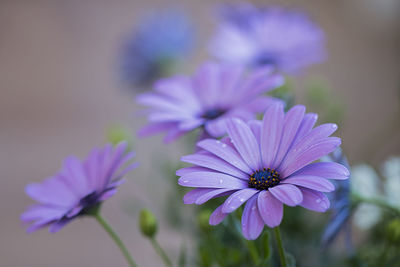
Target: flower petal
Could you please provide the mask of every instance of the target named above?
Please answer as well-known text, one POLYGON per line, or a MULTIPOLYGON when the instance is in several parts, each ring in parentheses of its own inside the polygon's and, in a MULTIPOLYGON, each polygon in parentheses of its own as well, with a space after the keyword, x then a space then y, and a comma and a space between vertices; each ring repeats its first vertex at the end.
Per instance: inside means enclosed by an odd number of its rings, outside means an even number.
POLYGON ((262 162, 264 167, 275 168, 272 164, 273 163, 278 150, 282 134, 284 115, 283 105, 280 103, 273 105, 268 109, 264 115, 262 123, 261 134, 261 141, 260 145, 262 158, 262 162))
POLYGON ((231 175, 239 178, 248 180, 247 179, 249 178, 248 174, 245 173, 241 171, 227 162, 210 153, 204 154, 198 153, 192 155, 184 156, 180 159, 184 162, 185 162, 197 165, 203 167, 211 169, 231 175))
POLYGON ((228 214, 222 212, 222 206, 224 205, 220 205, 219 207, 215 209, 213 213, 210 215, 209 222, 210 225, 217 225, 223 221, 223 220, 228 214))
POLYGON ((206 139, 197 143, 197 147, 198 146, 207 151, 226 161, 227 162, 236 167, 240 170, 246 173, 251 174, 253 173, 252 169, 245 163, 239 153, 233 148, 227 144, 218 140, 210 139, 206 139))
POLYGON ((248 124, 253 133, 256 138, 257 141, 260 145, 261 128, 262 124, 261 121, 257 120, 252 120, 248 122, 248 124))
POLYGON ((257 202, 259 211, 261 216, 265 223, 267 225, 272 228, 277 226, 281 223, 283 216, 283 206, 282 202, 276 199, 269 191, 265 190, 264 190, 259 193, 257 202))
POLYGON ((301 191, 296 186, 289 184, 279 184, 279 185, 272 187, 268 189, 272 194, 272 195, 285 204, 289 206, 295 206, 301 203, 303 199, 301 191))
POLYGON ((223 188, 238 189, 247 188, 248 184, 244 181, 239 179, 232 176, 221 173, 213 172, 192 172, 194 173, 187 174, 183 176, 178 180, 178 184, 182 186, 191 187, 216 188, 223 188))
POLYGON ((318 176, 300 175, 296 176, 292 176, 281 181, 281 183, 287 184, 291 184, 323 192, 330 192, 334 190, 335 188, 333 184, 329 181, 326 179, 322 178, 318 176))
POLYGON ((301 204, 299 205, 307 209, 318 212, 324 212, 329 209, 330 205, 330 202, 327 196, 326 196, 322 193, 317 191, 304 188, 301 189, 303 196, 303 200, 301 204))
POLYGON ((301 105, 298 105, 291 108, 286 114, 284 120, 283 130, 281 139, 278 151, 276 156, 274 160, 273 166, 279 166, 282 160, 285 156, 293 141, 297 132, 304 115, 305 111, 305 107, 301 105))
POLYGON ((229 189, 224 189, 204 188, 197 188, 187 192, 183 198, 184 205, 185 204, 195 204, 199 205, 204 203, 213 198, 219 197, 225 195, 226 192, 230 192, 233 190, 229 189))
POLYGON ((202 167, 192 166, 193 167, 188 167, 182 168, 176 171, 176 175, 178 176, 182 176, 193 172, 197 172, 210 171, 210 169, 202 167))
POLYGON ((227 128, 228 134, 236 148, 245 162, 255 171, 261 168, 261 159, 259 146, 256 139, 253 134, 249 127, 241 120, 235 118, 227 122, 227 128))
POLYGON ((308 164, 316 160, 321 158, 321 157, 330 153, 336 149, 341 143, 340 138, 334 137, 328 137, 319 142, 314 144, 303 150, 303 152, 298 154, 294 156, 288 156, 288 158, 284 160, 282 166, 280 166, 278 170, 282 177, 287 177, 296 171, 302 168, 308 164))
POLYGON ((315 124, 318 118, 318 115, 314 113, 309 113, 305 115, 304 116, 304 117, 299 128, 297 133, 294 139, 293 144, 298 143, 296 142, 300 140, 311 131, 315 124))
POLYGON ((226 200, 223 205, 222 212, 225 213, 230 213, 232 212, 238 208, 251 197, 259 191, 253 188, 247 188, 238 191, 230 195, 226 200))
POLYGON ((295 144, 290 148, 283 162, 279 167, 280 169, 284 169, 287 165, 305 151, 315 144, 325 139, 333 133, 337 128, 337 124, 324 124, 317 127, 310 132, 302 138, 295 144))
POLYGON ((259 213, 257 205, 257 195, 255 195, 250 199, 248 200, 245 206, 242 216, 241 224, 244 237, 248 240, 253 240, 257 238, 261 233, 264 227, 264 222, 259 213))
POLYGON ((318 163, 314 163, 310 164, 299 170, 294 174, 293 173, 294 176, 301 175, 308 175, 317 176, 329 179, 333 179, 342 180, 346 179, 350 176, 350 172, 349 171, 344 165, 334 162, 316 162, 318 163))

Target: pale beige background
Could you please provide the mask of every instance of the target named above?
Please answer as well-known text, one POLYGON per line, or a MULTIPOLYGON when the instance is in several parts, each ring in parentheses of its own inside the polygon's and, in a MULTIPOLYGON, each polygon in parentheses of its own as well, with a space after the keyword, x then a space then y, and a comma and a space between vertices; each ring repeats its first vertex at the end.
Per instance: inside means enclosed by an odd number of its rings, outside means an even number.
MULTIPOLYGON (((23 193, 24 185, 32 181, 39 181, 55 172, 66 155, 73 154, 84 157, 92 146, 104 143, 104 130, 111 124, 117 122, 125 124, 135 131, 146 122, 131 115, 137 108, 130 93, 122 88, 115 70, 117 50, 122 38, 146 9, 170 5, 169 1, 77 0, 0 0, 0 233, 0 266, 12 267, 126 266, 115 246, 95 223, 87 218, 73 223, 54 236, 44 230, 27 236, 19 221, 19 215, 31 201, 23 193)), ((378 162, 390 154, 400 153, 399 122, 394 116, 399 108, 400 65, 398 5, 396 0, 384 0, 294 1, 272 1, 276 3, 295 4, 309 12, 327 32, 329 60, 324 64, 313 67, 307 72, 307 77, 324 77, 335 90, 334 95, 343 100, 346 106, 346 121, 341 126, 344 146, 352 162, 363 160, 366 143, 374 142, 376 149, 373 161, 378 162), (390 135, 380 133, 389 120, 395 132, 390 135)), ((157 160, 167 154, 178 159, 180 154, 179 143, 163 147, 159 137, 142 140, 135 145, 141 166, 131 174, 130 178, 117 195, 104 205, 105 216, 123 236, 140 266, 160 266, 161 262, 137 230, 135 217, 139 208, 148 206, 160 217, 162 204, 168 185, 157 173, 157 160), (126 203, 132 203, 133 216, 127 213, 126 203)), ((213 28, 213 8, 215 0, 174 2, 190 11, 199 29, 199 43, 197 56, 186 63, 191 71, 206 55, 204 45, 213 28)), ((180 242, 184 239, 180 233, 163 226, 159 236, 161 243, 168 245, 167 251, 176 258, 180 242)), ((299 88, 298 94, 301 98, 303 89, 299 88)), ((299 78, 299 84, 303 83, 304 78, 299 78)))

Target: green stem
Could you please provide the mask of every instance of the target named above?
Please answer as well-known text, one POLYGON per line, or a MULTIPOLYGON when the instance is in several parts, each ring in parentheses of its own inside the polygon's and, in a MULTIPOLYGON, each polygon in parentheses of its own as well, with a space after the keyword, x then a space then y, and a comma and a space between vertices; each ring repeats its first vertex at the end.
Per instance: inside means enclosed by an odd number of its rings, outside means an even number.
POLYGON ((248 249, 250 253, 250 255, 255 265, 258 264, 259 258, 259 257, 256 246, 255 247, 254 241, 246 240, 246 242, 248 249))
POLYGON ((381 199, 377 198, 366 198, 354 193, 352 195, 353 203, 356 204, 356 205, 361 203, 372 204, 379 207, 386 209, 391 212, 395 214, 400 215, 400 209, 397 207, 392 205, 381 199))
POLYGON ((159 244, 154 237, 152 238, 150 238, 151 243, 153 247, 157 253, 162 259, 165 265, 169 267, 171 267, 173 266, 171 261, 165 252, 159 244))
POLYGON ((127 249, 119 237, 112 228, 105 220, 101 215, 100 212, 95 212, 97 213, 93 214, 94 217, 113 240, 116 244, 124 256, 130 267, 137 267, 137 266, 127 249))
POLYGON ((273 227, 274 231, 276 240, 279 253, 281 265, 281 267, 285 267, 287 266, 286 261, 285 252, 283 246, 283 245, 279 228, 279 226, 278 226, 274 228, 273 227))

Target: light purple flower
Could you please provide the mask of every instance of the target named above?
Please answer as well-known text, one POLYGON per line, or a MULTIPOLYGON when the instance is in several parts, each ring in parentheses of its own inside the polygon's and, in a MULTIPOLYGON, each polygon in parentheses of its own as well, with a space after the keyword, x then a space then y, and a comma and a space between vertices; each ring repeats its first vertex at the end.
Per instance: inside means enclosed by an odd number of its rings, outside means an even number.
POLYGON ((137 98, 137 102, 148 107, 147 114, 150 124, 140 130, 139 135, 146 136, 166 131, 165 142, 169 142, 194 129, 201 127, 205 129, 205 134, 214 137, 220 137, 226 133, 226 122, 229 118, 237 117, 245 121, 256 118, 257 113, 262 113, 271 104, 279 100, 262 94, 279 86, 284 82, 282 76, 272 72, 270 67, 260 69, 245 76, 243 68, 213 63, 204 63, 192 77, 178 76, 156 82, 154 92, 142 94, 137 98))
POLYGON ((266 7, 258 9, 250 4, 246 3, 226 5, 222 7, 221 20, 216 33, 210 44, 210 52, 221 61, 236 64, 242 64, 251 67, 256 67, 266 65, 271 65, 284 72, 294 72, 300 70, 306 66, 320 62, 325 58, 324 41, 324 34, 322 30, 303 13, 285 9, 278 7, 266 7))
POLYGON ((123 182, 122 177, 128 172, 137 166, 137 163, 128 163, 134 156, 134 152, 130 152, 126 153, 127 147, 127 142, 122 142, 114 148, 109 144, 102 148, 94 148, 89 155, 86 160, 82 162, 75 157, 71 156, 67 158, 64 162, 63 168, 53 176, 45 180, 41 183, 35 183, 27 185, 25 191, 30 197, 38 202, 27 209, 21 216, 21 220, 25 223, 31 223, 26 232, 32 232, 50 225, 49 232, 56 232, 76 217, 84 215, 103 201, 115 194, 119 185, 123 182))
POLYGON ((177 175, 181 176, 178 182, 182 186, 195 188, 184 196, 184 204, 202 204, 213 198, 224 196, 228 196, 224 203, 215 210, 210 217, 210 225, 217 225, 230 213, 234 211, 246 202, 242 217, 242 231, 245 238, 250 240, 258 237, 266 224, 270 228, 280 225, 283 215, 283 204, 290 206, 300 206, 318 212, 324 212, 330 207, 330 202, 323 192, 330 192, 334 190, 334 185, 327 179, 347 179, 350 173, 343 165, 333 162, 314 162, 332 151, 342 143, 339 137, 329 137, 338 127, 334 124, 324 124, 313 128, 317 118, 317 114, 305 114, 305 107, 300 105, 292 107, 285 115, 282 103, 277 103, 268 108, 262 121, 254 120, 246 123, 238 119, 232 119, 227 124, 228 137, 221 140, 207 139, 200 141, 197 145, 201 150, 194 154, 182 157, 182 161, 195 165, 177 171, 177 175))
POLYGON ((191 54, 193 49, 195 36, 195 31, 191 21, 188 16, 183 10, 175 8, 155 10, 147 14, 140 20, 137 28, 128 36, 123 45, 121 52, 121 57, 120 61, 121 67, 121 75, 124 81, 136 86, 146 86, 151 84, 159 78, 169 74, 173 69, 175 64, 191 54))

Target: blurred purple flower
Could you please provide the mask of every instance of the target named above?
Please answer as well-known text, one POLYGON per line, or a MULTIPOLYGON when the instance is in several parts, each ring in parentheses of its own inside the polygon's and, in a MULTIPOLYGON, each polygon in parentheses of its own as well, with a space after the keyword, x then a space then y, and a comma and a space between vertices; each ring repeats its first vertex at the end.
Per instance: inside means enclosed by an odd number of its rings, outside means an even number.
MULTIPOLYGON (((322 243, 324 247, 329 246, 334 240, 340 231, 341 229, 345 229, 347 233, 346 236, 346 244, 349 249, 347 251, 351 251, 350 229, 349 224, 349 219, 351 212, 350 182, 350 178, 346 180, 334 181, 336 188, 335 192, 328 194, 328 196, 332 204, 331 209, 331 217, 328 223, 325 228, 322 238, 322 243)), ((323 158, 323 161, 328 162, 336 162, 345 166, 350 171, 350 167, 348 161, 341 148, 337 148, 337 149, 327 156, 323 158)))
POLYGON ((189 19, 183 11, 178 9, 169 9, 155 12, 142 19, 138 27, 125 42, 122 49, 121 58, 121 70, 123 79, 131 84, 140 86, 149 85, 155 80, 166 74, 174 64, 190 53, 193 47, 194 31, 189 19))
POLYGON ((137 99, 138 103, 149 107, 147 113, 150 124, 140 130, 139 135, 146 136, 162 132, 167 132, 164 142, 169 142, 194 129, 204 126, 205 134, 214 137, 220 137, 226 133, 226 127, 225 123, 229 118, 236 117, 246 121, 255 118, 257 113, 264 112, 269 105, 279 100, 262 94, 275 88, 283 83, 283 77, 271 72, 271 68, 263 68, 244 77, 244 72, 243 68, 211 63, 206 63, 201 66, 193 77, 177 76, 156 82, 154 92, 142 94, 137 99))
POLYGON ((21 220, 25 223, 31 223, 26 232, 32 232, 50 225, 49 232, 56 232, 76 217, 87 214, 93 208, 116 193, 118 186, 123 182, 122 177, 129 171, 136 167, 138 163, 131 163, 127 164, 134 156, 133 152, 125 153, 127 148, 127 143, 123 142, 113 148, 111 144, 107 144, 104 148, 97 148, 93 149, 85 161, 82 162, 75 157, 71 156, 66 159, 62 169, 56 174, 40 183, 35 183, 27 185, 25 191, 30 197, 38 202, 27 209, 21 216, 21 220))
POLYGON ((210 48, 211 53, 217 58, 225 62, 236 64, 242 64, 252 68, 265 65, 271 65, 284 72, 294 72, 300 70, 309 65, 320 62, 325 58, 324 41, 324 34, 322 30, 303 13, 285 9, 280 7, 266 7, 258 9, 250 4, 246 3, 241 3, 237 4, 228 4, 221 7, 221 20, 217 31, 211 43, 210 48))
POLYGON ((329 207, 330 203, 328 199, 322 192, 330 192, 335 189, 333 184, 326 179, 334 179, 343 180, 348 178, 349 172, 344 166, 333 162, 313 162, 334 150, 341 142, 340 138, 334 137, 329 137, 338 127, 334 124, 324 124, 312 129, 317 119, 316 114, 305 114, 305 107, 300 105, 293 107, 285 115, 282 103, 277 103, 268 108, 262 121, 253 120, 247 124, 238 119, 232 119, 227 124, 228 137, 221 140, 210 139, 202 140, 197 144, 202 150, 194 154, 182 157, 182 161, 195 165, 177 171, 177 175, 181 176, 178 182, 181 186, 196 188, 184 195, 184 204, 202 204, 214 197, 229 196, 222 205, 215 210, 210 217, 210 225, 217 225, 230 213, 234 211, 247 201, 242 216, 242 232, 246 239, 256 239, 262 231, 265 224, 271 228, 279 225, 283 217, 283 204, 290 206, 298 205, 317 212, 325 212, 329 207))

